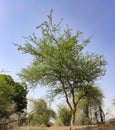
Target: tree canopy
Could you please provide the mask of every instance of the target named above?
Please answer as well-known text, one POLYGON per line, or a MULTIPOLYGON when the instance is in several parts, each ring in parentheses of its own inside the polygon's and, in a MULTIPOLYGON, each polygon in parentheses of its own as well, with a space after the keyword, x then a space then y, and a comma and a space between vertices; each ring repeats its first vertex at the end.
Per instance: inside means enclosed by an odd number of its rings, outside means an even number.
POLYGON ((41 34, 42 34, 41 38, 34 33, 25 38, 25 44, 23 45, 15 44, 18 46, 18 50, 20 50, 24 53, 30 54, 33 58, 33 60, 29 66, 25 68, 22 69, 21 73, 19 73, 19 76, 27 82, 28 82, 33 85, 41 84, 41 85, 49 87, 50 93, 51 91, 51 96, 54 97, 60 94, 64 96, 69 107, 72 115, 71 118, 71 125, 73 125, 75 121, 75 114, 76 110, 77 102, 75 99, 75 95, 78 90, 89 85, 90 84, 94 84, 95 80, 97 80, 101 75, 102 77, 105 73, 105 68, 106 62, 102 55, 98 55, 97 53, 85 52, 84 50, 90 41, 89 39, 83 39, 83 37, 82 32, 78 31, 74 34, 71 29, 67 26, 66 28, 62 30, 61 23, 61 21, 57 24, 53 22, 52 14, 52 10, 50 14, 48 17, 48 21, 44 21, 40 26, 37 26, 37 29, 41 30, 41 34))

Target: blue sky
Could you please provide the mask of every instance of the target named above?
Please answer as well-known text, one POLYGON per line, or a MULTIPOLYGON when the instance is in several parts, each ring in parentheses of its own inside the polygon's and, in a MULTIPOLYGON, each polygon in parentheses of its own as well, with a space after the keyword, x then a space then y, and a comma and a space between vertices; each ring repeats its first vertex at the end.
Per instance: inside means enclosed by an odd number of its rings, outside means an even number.
MULTIPOLYGON (((23 36, 27 36, 33 32, 37 33, 36 26, 42 22, 47 19, 47 15, 48 15, 51 9, 53 9, 54 20, 57 21, 63 18, 63 25, 68 24, 72 28, 74 32, 78 30, 84 32, 84 37, 92 37, 91 42, 86 49, 89 51, 104 55, 105 58, 108 63, 106 67, 107 69, 106 75, 99 80, 97 84, 102 88, 105 95, 105 108, 111 108, 112 99, 115 99, 115 71, 114 67, 115 67, 115 14, 115 1, 113 0, 64 0, 60 1, 50 0, 0 0, 0 70, 5 69, 6 73, 11 75, 16 81, 18 78, 16 75, 22 68, 28 65, 31 59, 28 55, 24 55, 20 52, 17 49, 12 43, 16 43, 23 44, 24 42, 23 36)), ((29 92, 29 97, 37 97, 35 98, 43 97, 45 93, 43 88, 38 89, 37 87, 36 91, 29 92)))

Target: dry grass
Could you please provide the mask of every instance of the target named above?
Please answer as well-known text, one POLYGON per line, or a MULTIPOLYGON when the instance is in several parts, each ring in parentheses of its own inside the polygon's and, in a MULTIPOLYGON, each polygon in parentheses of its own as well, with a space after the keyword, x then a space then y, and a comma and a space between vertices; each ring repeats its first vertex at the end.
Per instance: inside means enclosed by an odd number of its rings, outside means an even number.
MULTIPOLYGON (((76 126, 71 130, 115 130, 115 125, 104 125, 102 126, 76 126)), ((70 130, 70 127, 63 127, 65 126, 55 127, 54 126, 52 127, 47 128, 49 127, 22 127, 16 129, 18 130, 70 130)))
MULTIPOLYGON (((69 125, 68 127, 66 126, 60 126, 56 127, 58 126, 48 127, 35 127, 29 126, 31 127, 21 127, 17 130, 70 130, 70 129, 69 125)), ((74 126, 73 129, 74 130, 76 130, 81 129, 82 130, 82 128, 85 128, 82 126, 77 126, 79 127, 74 126)))

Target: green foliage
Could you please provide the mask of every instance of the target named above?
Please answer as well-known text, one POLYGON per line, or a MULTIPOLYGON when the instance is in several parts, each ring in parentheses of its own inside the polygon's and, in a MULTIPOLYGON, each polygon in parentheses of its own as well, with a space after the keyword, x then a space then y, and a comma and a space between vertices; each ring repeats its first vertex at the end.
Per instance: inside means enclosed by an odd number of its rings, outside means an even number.
POLYGON ((27 88, 25 84, 23 84, 15 82, 14 81, 10 75, 0 74, 0 117, 3 118, 9 118, 9 116, 15 113, 20 112, 24 112, 22 111, 26 108, 27 102, 26 98, 27 92, 27 88))
MULTIPOLYGON (((7 79, 4 78, 7 78, 2 75, 0 75, 0 116, 5 116, 5 114, 11 110, 12 106, 12 102, 11 97, 12 99, 12 94, 14 93, 13 88, 10 84, 9 85, 7 79)), ((9 76, 8 77, 9 79, 9 76)))
POLYGON ((53 117, 54 119, 56 115, 54 111, 48 108, 46 102, 42 99, 38 99, 40 100, 36 100, 32 103, 34 103, 33 112, 29 117, 30 123, 34 125, 39 125, 37 124, 42 125, 50 126, 51 122, 50 121, 53 117))
POLYGON ((26 100, 27 92, 28 92, 27 87, 25 83, 22 83, 16 82, 14 87, 15 91, 12 98, 13 100, 16 104, 16 112, 23 112, 24 110, 27 106, 27 98, 26 100))
MULTIPOLYGON (((107 64, 103 57, 104 56, 99 55, 95 53, 88 53, 90 52, 85 53, 84 50, 87 45, 90 41, 89 39, 83 39, 82 37, 82 33, 78 31, 74 35, 72 32, 72 28, 71 30, 68 26, 63 30, 61 30, 61 20, 60 22, 56 24, 53 22, 52 15, 52 10, 51 13, 48 17, 48 21, 44 21, 41 25, 36 28, 40 30, 41 30, 42 37, 41 38, 37 37, 35 33, 32 34, 27 37, 25 37, 25 43, 23 46, 16 44, 18 46, 18 50, 20 50, 24 53, 30 54, 33 58, 33 60, 30 65, 30 66, 27 67, 22 69, 21 73, 19 73, 19 76, 24 80, 28 82, 33 86, 39 84, 49 87, 49 90, 51 94, 50 97, 52 98, 58 95, 60 95, 64 96, 69 107, 71 112, 72 112, 73 116, 70 117, 75 118, 75 113, 78 101, 75 101, 75 95, 77 91, 81 88, 85 87, 91 83, 94 83, 99 77, 104 75, 105 73, 105 65, 107 64)), ((74 123, 74 118, 73 120, 74 123)))
MULTIPOLYGON (((60 23, 56 24, 53 24, 52 16, 51 15, 47 18, 49 18, 49 22, 45 21, 37 28, 42 30, 42 38, 37 38, 37 37, 34 33, 31 35, 27 37, 25 37, 26 41, 26 43, 22 46, 16 44, 18 47, 18 49, 33 56, 33 61, 30 66, 21 70, 23 71, 19 74, 21 78, 33 84, 35 83, 36 84, 40 83, 44 85, 55 85, 57 86, 57 82, 61 81, 59 76, 62 76, 64 79, 66 83, 69 79, 69 81, 73 82, 77 79, 80 84, 85 82, 86 83, 93 81, 99 77, 99 76, 104 75, 105 70, 104 67, 106 65, 106 61, 102 58, 104 57, 94 53, 87 53, 85 54, 82 52, 85 46, 89 43, 89 39, 85 39, 85 40, 81 39, 82 35, 82 33, 78 31, 75 35, 72 35, 72 30, 67 27, 64 31, 60 31, 61 27, 60 23)), ((60 89, 62 89, 57 87, 54 90, 60 90, 58 93, 62 92, 60 89)))
POLYGON ((70 125, 71 117, 71 113, 67 107, 68 106, 65 106, 61 104, 60 103, 59 107, 57 119, 59 124, 64 124, 62 125, 69 126, 70 125))

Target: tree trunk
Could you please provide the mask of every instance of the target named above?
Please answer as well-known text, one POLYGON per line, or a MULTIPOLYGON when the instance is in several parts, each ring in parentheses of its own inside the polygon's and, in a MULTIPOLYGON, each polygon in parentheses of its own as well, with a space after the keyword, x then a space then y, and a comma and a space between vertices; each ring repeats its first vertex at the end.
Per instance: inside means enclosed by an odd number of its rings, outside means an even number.
POLYGON ((86 118, 89 119, 89 106, 87 104, 85 109, 86 109, 85 113, 86 111, 85 115, 86 113, 86 118))
POLYGON ((76 111, 75 110, 71 112, 71 124, 70 124, 72 128, 75 124, 75 115, 76 111))
POLYGON ((99 106, 99 110, 101 123, 104 123, 105 119, 105 116, 103 111, 101 107, 102 106, 99 106))

